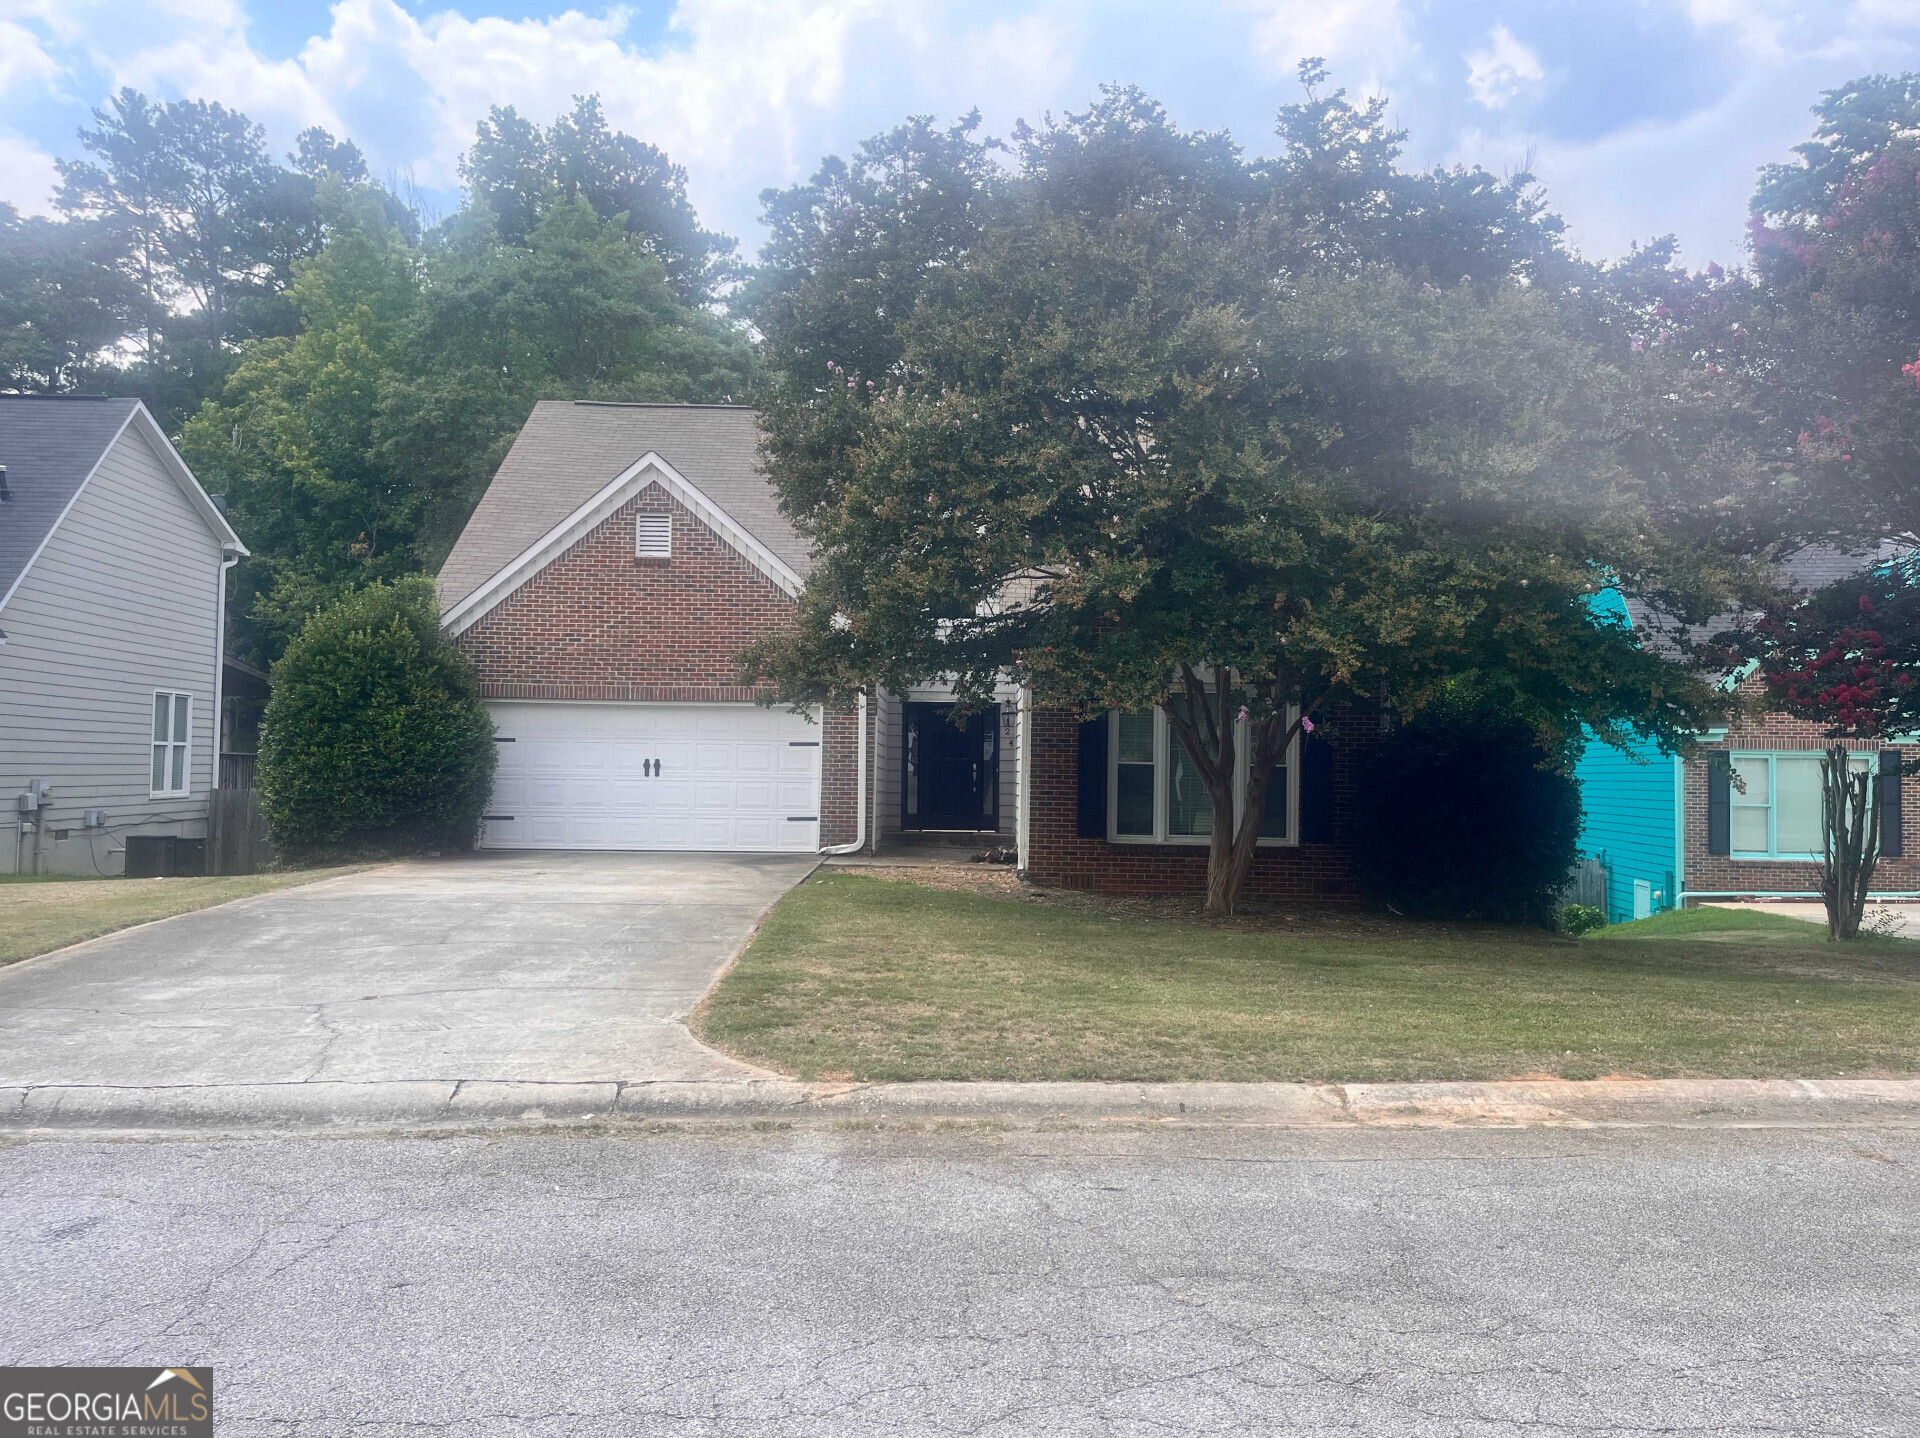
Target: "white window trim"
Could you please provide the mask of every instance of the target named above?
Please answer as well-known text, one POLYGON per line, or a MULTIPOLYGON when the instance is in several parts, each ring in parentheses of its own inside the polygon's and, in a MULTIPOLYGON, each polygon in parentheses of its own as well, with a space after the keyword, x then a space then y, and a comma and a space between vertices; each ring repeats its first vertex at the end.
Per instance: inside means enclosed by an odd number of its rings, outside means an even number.
POLYGON ((169 752, 163 773, 170 776, 173 770, 173 750, 184 751, 181 765, 182 787, 150 787, 150 799, 169 799, 191 796, 193 780, 193 706, 191 693, 183 691, 151 690, 147 714, 148 737, 147 756, 148 773, 151 780, 154 751, 163 747, 169 752), (182 703, 186 708, 186 738, 182 741, 152 739, 153 703, 163 696, 169 698, 169 736, 177 726, 174 722, 174 709, 182 703))
MULTIPOLYGON (((1154 826, 1152 835, 1118 834, 1119 710, 1108 712, 1107 776, 1107 838, 1110 843, 1165 846, 1209 846, 1211 834, 1177 835, 1168 833, 1170 754, 1178 740, 1171 730, 1163 707, 1154 707, 1154 826)), ((1296 730, 1279 765, 1287 770, 1287 835, 1257 839, 1259 847, 1296 847, 1299 843, 1300 766, 1299 761, 1301 735, 1296 730)), ((1244 817, 1251 742, 1251 725, 1244 721, 1236 721, 1236 743, 1235 825, 1244 817)), ((1290 725, 1298 720, 1298 706, 1288 706, 1287 719, 1290 725)))
MULTIPOLYGON (((1733 810, 1743 807, 1741 790, 1730 785, 1728 827, 1728 857, 1737 862, 1787 862, 1792 863, 1821 862, 1825 856, 1819 851, 1781 851, 1778 846, 1778 787, 1776 761, 1782 758, 1796 759, 1819 758, 1825 750, 1745 750, 1729 751, 1729 763, 1737 773, 1741 761, 1765 760, 1768 765, 1768 851, 1740 850, 1733 847, 1733 810)), ((1877 750, 1850 750, 1850 756, 1866 760, 1865 773, 1877 777, 1879 757, 1877 750)), ((1878 802, 1878 788, 1870 787, 1870 798, 1878 802)))

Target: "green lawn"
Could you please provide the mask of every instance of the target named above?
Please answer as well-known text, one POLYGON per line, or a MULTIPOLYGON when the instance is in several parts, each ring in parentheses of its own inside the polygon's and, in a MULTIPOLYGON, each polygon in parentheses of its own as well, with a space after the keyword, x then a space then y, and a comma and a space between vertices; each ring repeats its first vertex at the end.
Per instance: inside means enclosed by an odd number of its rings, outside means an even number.
POLYGON ((351 871, 349 866, 226 877, 154 879, 36 879, 0 885, 0 965, 40 954, 115 930, 351 871))
POLYGON ((1697 911, 1723 917, 1610 928, 1602 942, 1479 928, 1314 921, 1229 927, 1117 917, 1093 909, 953 892, 826 870, 784 899, 694 1021, 705 1041, 746 1060, 794 1075, 861 1079, 1420 1080, 1613 1075, 1761 1077, 1920 1073, 1920 944, 1882 940, 1835 952, 1815 925, 1809 941, 1781 940, 1781 917, 1736 910, 1697 911))
MULTIPOLYGON (((1771 946, 1823 947, 1828 943, 1826 925, 1761 910, 1706 907, 1667 911, 1641 920, 1606 926, 1585 936, 1589 940, 1683 939, 1771 946)), ((1860 942, 1868 947, 1898 945, 1903 941, 1878 939, 1867 935, 1860 942)))

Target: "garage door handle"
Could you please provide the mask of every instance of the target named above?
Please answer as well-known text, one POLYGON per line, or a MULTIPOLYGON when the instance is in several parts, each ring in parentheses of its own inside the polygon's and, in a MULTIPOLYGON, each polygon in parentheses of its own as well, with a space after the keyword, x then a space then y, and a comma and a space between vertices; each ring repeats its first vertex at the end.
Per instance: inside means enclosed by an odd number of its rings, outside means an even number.
POLYGON ((788 816, 788 822, 808 822, 806 823, 818 822, 818 816, 788 816))

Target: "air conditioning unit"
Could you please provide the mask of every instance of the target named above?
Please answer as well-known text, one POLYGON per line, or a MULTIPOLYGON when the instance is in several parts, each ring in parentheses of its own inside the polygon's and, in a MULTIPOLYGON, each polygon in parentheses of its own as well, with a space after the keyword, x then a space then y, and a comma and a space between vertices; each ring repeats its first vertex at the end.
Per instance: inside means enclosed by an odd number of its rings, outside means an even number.
POLYGON ((169 835, 159 836, 128 836, 125 846, 125 877, 138 878, 200 876, 206 873, 205 839, 169 835))

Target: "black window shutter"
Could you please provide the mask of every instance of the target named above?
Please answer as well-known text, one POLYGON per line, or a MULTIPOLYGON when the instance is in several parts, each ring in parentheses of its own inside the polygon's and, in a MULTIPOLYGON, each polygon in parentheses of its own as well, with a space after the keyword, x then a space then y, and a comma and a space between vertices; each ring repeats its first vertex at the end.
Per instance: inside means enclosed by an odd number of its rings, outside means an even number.
POLYGON ((1332 753, 1330 744, 1317 732, 1303 736, 1301 745, 1300 840, 1304 843, 1331 843, 1334 837, 1332 753))
POLYGON ((1106 838, 1107 834, 1107 764, 1109 721, 1105 714, 1078 725, 1078 751, 1077 834, 1081 837, 1106 838))
POLYGON ((1881 807, 1881 830, 1880 855, 1884 857, 1903 857, 1901 752, 1897 750, 1882 750, 1879 756, 1879 799, 1881 807))
POLYGON ((1708 755, 1708 854, 1718 856, 1730 855, 1730 800, 1731 790, 1730 757, 1726 752, 1715 752, 1708 755))

